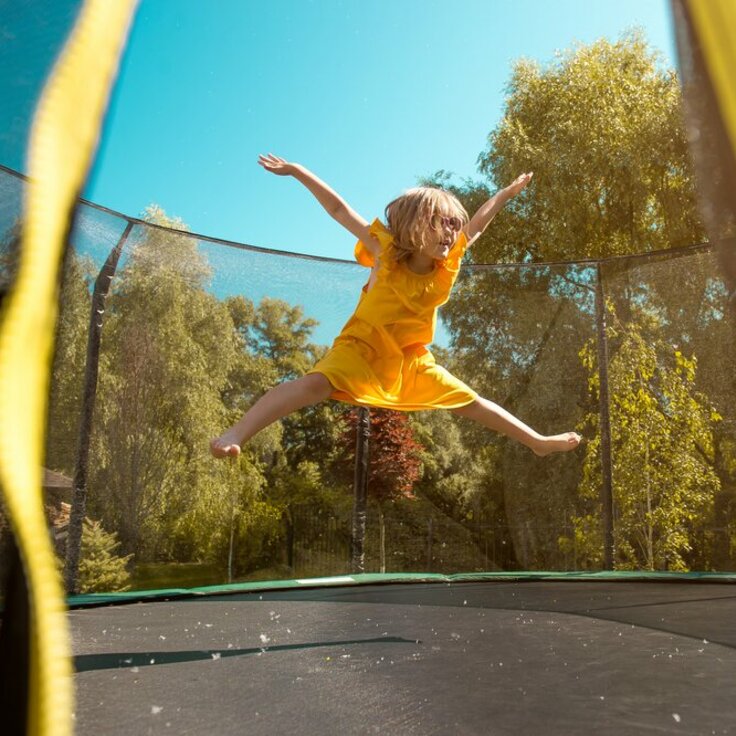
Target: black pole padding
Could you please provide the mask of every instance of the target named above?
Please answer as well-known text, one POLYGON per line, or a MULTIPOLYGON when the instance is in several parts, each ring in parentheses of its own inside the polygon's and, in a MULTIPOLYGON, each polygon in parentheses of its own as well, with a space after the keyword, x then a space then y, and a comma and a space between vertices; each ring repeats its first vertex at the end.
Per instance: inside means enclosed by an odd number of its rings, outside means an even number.
POLYGON ((358 412, 358 419, 356 425, 356 447, 353 490, 354 496, 351 554, 351 572, 356 573, 363 573, 365 569, 365 546, 367 503, 367 489, 369 466, 370 440, 370 410, 366 407, 359 407, 358 412))
POLYGON ((105 311, 105 305, 123 248, 133 227, 133 223, 129 222, 115 247, 110 252, 96 279, 93 291, 90 314, 82 407, 80 422, 77 458, 74 477, 72 502, 66 548, 65 573, 64 572, 66 593, 73 594, 77 592, 77 580, 84 518, 86 513, 88 461, 98 379, 100 344, 105 311))
POLYGON ((11 530, 6 529, 2 537, 2 549, 0 553, 4 569, 0 596, 3 600, 2 621, 0 628, 0 712, 2 716, 2 733, 8 736, 23 736, 27 733, 30 690, 30 670, 31 648, 29 591, 24 568, 17 544, 11 530))
POLYGON ((597 279, 595 300, 597 335, 597 356, 599 380, 600 442, 600 456, 602 479, 600 495, 601 499, 604 534, 604 569, 612 570, 614 566, 613 480, 611 446, 610 406, 608 362, 609 364, 605 299, 600 263, 596 268, 597 279))

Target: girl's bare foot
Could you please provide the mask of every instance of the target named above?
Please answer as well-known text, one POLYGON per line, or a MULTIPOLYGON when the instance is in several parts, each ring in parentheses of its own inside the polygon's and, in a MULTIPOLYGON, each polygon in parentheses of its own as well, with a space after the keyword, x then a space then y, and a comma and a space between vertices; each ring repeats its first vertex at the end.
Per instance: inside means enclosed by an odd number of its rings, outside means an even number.
POLYGON ((567 452, 576 449, 582 440, 581 436, 573 432, 569 432, 558 435, 545 437, 542 439, 531 448, 536 455, 541 456, 545 456, 557 452, 567 452))
POLYGON ((240 444, 242 440, 232 428, 222 435, 210 441, 210 449, 211 453, 215 458, 238 457, 241 452, 241 448, 240 444))

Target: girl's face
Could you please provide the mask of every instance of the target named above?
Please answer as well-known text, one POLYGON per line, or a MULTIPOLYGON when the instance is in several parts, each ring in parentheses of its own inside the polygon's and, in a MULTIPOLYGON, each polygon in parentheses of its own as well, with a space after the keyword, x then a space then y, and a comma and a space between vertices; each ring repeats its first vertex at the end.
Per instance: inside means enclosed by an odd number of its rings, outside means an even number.
POLYGON ((436 260, 445 260, 462 227, 462 221, 458 218, 453 216, 436 213, 430 219, 426 240, 427 244, 424 254, 436 260))

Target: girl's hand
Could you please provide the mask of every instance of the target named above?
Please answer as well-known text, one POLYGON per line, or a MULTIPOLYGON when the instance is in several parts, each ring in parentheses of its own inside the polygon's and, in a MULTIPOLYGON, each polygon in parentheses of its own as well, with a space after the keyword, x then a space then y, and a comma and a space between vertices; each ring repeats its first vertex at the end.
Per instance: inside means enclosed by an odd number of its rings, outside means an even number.
POLYGON ((533 176, 533 172, 529 172, 521 175, 505 189, 511 197, 518 195, 530 182, 533 176))
POLYGON ((268 171, 277 175, 284 176, 293 174, 295 170, 295 165, 286 161, 281 158, 269 153, 266 157, 262 153, 259 157, 258 164, 268 171))

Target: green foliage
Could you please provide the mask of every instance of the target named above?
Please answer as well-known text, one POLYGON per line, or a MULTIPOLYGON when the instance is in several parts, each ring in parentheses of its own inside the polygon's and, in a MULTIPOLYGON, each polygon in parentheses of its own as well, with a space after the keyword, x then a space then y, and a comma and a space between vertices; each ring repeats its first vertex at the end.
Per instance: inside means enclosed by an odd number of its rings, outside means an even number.
POLYGON ((145 216, 154 226, 132 232, 126 262, 119 270, 108 301, 102 341, 90 478, 90 508, 119 534, 122 548, 142 560, 206 561, 240 576, 279 557, 279 541, 283 535, 282 516, 290 503, 325 504, 336 497, 332 486, 305 459, 335 438, 334 409, 318 408, 306 413, 307 421, 271 425, 249 443, 236 464, 212 462, 207 443, 274 383, 304 374, 323 349, 308 342, 315 321, 305 318, 300 307, 269 298, 256 305, 242 297, 219 301, 207 291, 210 269, 182 222, 167 217, 160 208, 150 207, 145 216))
MULTIPOLYGON (((489 181, 453 189, 473 212, 490 191, 511 181, 520 171, 535 171, 533 184, 505 208, 474 247, 471 256, 477 262, 567 260, 645 251, 702 241, 684 133, 680 119, 680 94, 675 71, 660 69, 657 59, 635 33, 613 43, 603 40, 562 53, 555 62, 545 67, 523 60, 516 64, 510 80, 504 118, 489 137, 489 146, 481 156, 481 171, 489 181)), ((577 370, 578 337, 590 328, 589 315, 579 308, 589 300, 594 277, 590 269, 533 268, 489 271, 461 279, 443 314, 452 332, 452 342, 462 374, 476 389, 504 398, 526 384, 537 365, 540 348, 554 349, 562 359, 560 376, 573 376, 577 370)))
POLYGON ((479 571, 488 570, 490 565, 468 526, 446 516, 427 500, 420 498, 413 499, 401 498, 387 508, 383 520, 377 509, 372 509, 368 515, 368 530, 365 553, 367 570, 410 571, 452 573, 460 571, 479 571), (384 523, 385 551, 380 548, 381 533, 380 526, 384 523))
MULTIPOLYGON (((432 504, 437 538, 445 546, 441 548, 444 569, 450 571, 452 560, 458 564, 455 570, 486 569, 515 569, 518 565, 509 534, 504 495, 503 443, 497 437, 469 420, 458 420, 448 412, 428 411, 411 415, 414 434, 422 449, 420 457, 423 465, 423 475, 414 486, 415 496, 432 504), (455 535, 447 528, 455 526, 464 528, 476 547, 473 551, 467 546, 458 548, 449 541, 455 535), (481 564, 479 556, 482 549, 487 557, 481 564)), ((450 365, 441 350, 435 350, 443 363, 450 365)))
POLYGON ((46 465, 73 477, 76 463, 78 438, 82 404, 91 301, 91 287, 93 279, 93 265, 89 259, 82 259, 70 248, 64 263, 60 296, 61 308, 57 325, 49 402, 47 448, 46 465))
POLYGON ((84 518, 78 581, 80 593, 125 591, 130 589, 130 575, 127 569, 128 564, 133 555, 120 556, 116 553, 120 545, 116 534, 105 531, 99 521, 94 521, 84 518))
MULTIPOLYGON (((313 516, 344 507, 346 485, 341 466, 340 433, 340 417, 344 410, 338 403, 326 402, 297 412, 263 431, 252 440, 246 451, 253 458, 262 458, 259 466, 263 481, 263 498, 270 510, 269 533, 263 540, 262 549, 276 549, 277 535, 285 535, 287 545, 286 558, 291 559, 294 553, 292 534, 294 515, 313 516), (267 446, 258 446, 269 436, 273 437, 267 446), (277 529, 276 519, 280 514, 283 524, 277 529)), ((230 374, 223 398, 235 419, 269 388, 279 382, 296 378, 304 374, 324 352, 325 348, 308 341, 316 321, 305 317, 301 308, 276 299, 264 299, 258 306, 241 296, 226 301, 236 329, 241 355, 230 374)), ((280 551, 273 554, 280 559, 280 551)))
POLYGON ((322 460, 318 455, 315 460, 303 460, 294 468, 283 453, 277 463, 271 470, 269 496, 272 501, 287 511, 291 507, 308 508, 315 512, 326 512, 338 508, 346 498, 346 494, 340 489, 326 483, 322 460))
POLYGON ((478 467, 467 448, 463 444, 459 425, 448 412, 426 411, 410 415, 410 423, 414 437, 420 447, 419 456, 423 470, 421 478, 413 485, 416 495, 429 500, 438 508, 451 516, 457 515, 459 521, 466 517, 476 490, 483 494, 477 472, 478 467))
MULTIPOLYGON (((504 116, 480 157, 483 182, 468 182, 452 188, 472 213, 489 194, 524 171, 535 171, 532 185, 510 203, 474 247, 471 257, 477 262, 567 260, 651 251, 703 241, 704 233, 695 204, 693 179, 682 122, 679 82, 674 70, 665 69, 637 32, 613 42, 603 40, 564 51, 548 66, 524 60, 517 62, 510 77, 504 116)), ((587 375, 577 355, 595 327, 592 317, 596 270, 585 266, 533 267, 465 273, 443 313, 452 334, 455 372, 474 388, 504 406, 542 433, 556 433, 579 425, 597 433, 595 424, 580 425, 582 418, 598 409, 583 391, 587 375)), ((522 448, 505 442, 500 450, 501 470, 486 484, 496 511, 505 514, 517 559, 522 567, 558 567, 588 539, 588 564, 600 564, 601 543, 594 511, 588 519, 589 529, 569 548, 558 543, 565 524, 578 502, 578 484, 593 486, 588 464, 582 467, 572 459, 550 458, 540 462, 522 448)), ((721 296, 713 276, 656 272, 655 266, 638 270, 625 262, 610 265, 604 276, 622 322, 628 324, 643 314, 658 321, 659 337, 668 345, 689 345, 687 355, 713 353, 713 341, 722 339, 721 296)), ((720 359, 709 361, 701 380, 709 395, 724 391, 724 366, 720 359)), ((487 439, 473 429, 463 429, 464 443, 478 458, 487 439)), ((582 534, 586 513, 579 513, 578 534, 582 534)), ((700 266, 695 260, 683 259, 684 267, 700 266)), ((637 482, 619 475, 620 484, 637 482)))
MULTIPOLYGON (((595 353, 593 349, 595 268, 587 265, 533 267, 531 262, 638 253, 701 240, 674 71, 664 69, 637 33, 613 42, 601 41, 564 52, 547 66, 518 61, 510 78, 505 114, 480 157, 482 180, 454 186, 445 171, 430 180, 454 190, 472 215, 493 191, 527 169, 536 172, 532 186, 508 206, 473 248, 468 260, 530 262, 528 268, 463 272, 443 315, 452 335, 452 351, 432 347, 441 365, 545 434, 582 427, 590 442, 575 455, 542 459, 470 422, 439 411, 401 416, 400 425, 375 430, 371 488, 393 503, 370 509, 381 517, 369 524, 368 559, 395 569, 478 569, 494 563, 505 568, 600 566, 602 547, 597 489, 600 485, 595 353)), ((217 572, 217 581, 285 569, 297 553, 316 575, 320 558, 338 570, 347 553, 353 468, 343 435, 345 406, 331 401, 300 411, 256 435, 237 461, 212 462, 207 443, 276 383, 302 376, 326 350, 310 341, 315 322, 299 306, 272 298, 255 303, 242 296, 220 301, 208 292, 211 269, 184 224, 153 205, 145 214, 151 226, 134 228, 106 308, 90 471, 90 511, 118 534, 123 552, 160 565, 174 560, 217 572), (326 525, 336 548, 322 550, 326 525)), ((614 435, 617 565, 673 569, 727 565, 736 548, 736 441, 733 407, 732 331, 725 322, 724 289, 708 258, 658 263, 607 262, 602 275, 617 321, 611 332, 611 382, 614 435), (714 524, 723 530, 717 538, 708 528, 714 524)), ((71 257, 66 266, 50 410, 49 465, 73 472, 89 311, 90 274, 86 265, 71 257)))
POLYGON ((133 590, 143 590, 175 588, 190 588, 211 585, 223 584, 227 582, 222 566, 211 563, 148 563, 136 564, 131 576, 130 586, 133 590))
MULTIPOLYGON (((108 301, 108 314, 103 333, 93 451, 95 461, 90 481, 92 508, 119 532, 124 549, 146 559, 170 553, 171 533, 178 517, 191 507, 194 499, 213 487, 207 443, 222 424, 224 412, 219 395, 238 356, 232 321, 226 307, 203 289, 209 269, 196 250, 196 241, 170 231, 148 227, 134 244, 134 249, 116 281, 114 290, 108 301)), ((156 224, 165 224, 161 210, 154 210, 156 224)))
MULTIPOLYGON (((681 115, 680 85, 675 70, 665 69, 639 33, 633 32, 612 43, 604 39, 568 50, 546 67, 524 60, 515 64, 508 87, 506 110, 499 127, 489 136, 489 147, 480 157, 481 169, 498 187, 511 181, 522 171, 534 170, 534 185, 512 204, 507 233, 496 232, 497 242, 523 243, 523 250, 508 255, 520 262, 529 254, 536 261, 605 256, 658 249, 701 241, 704 233, 696 212, 694 182, 681 115)), ((499 253, 488 240, 482 254, 499 253)))
POLYGON ((266 498, 264 492, 265 477, 252 451, 243 453, 238 460, 218 464, 212 470, 213 482, 194 498, 191 507, 182 514, 174 531, 175 538, 188 541, 199 558, 218 562, 222 570, 226 570, 231 549, 233 554, 233 566, 236 576, 244 574, 270 561, 272 553, 271 547, 280 535, 281 509, 266 498))
MULTIPOLYGON (((698 541, 705 568, 708 564, 702 531, 712 522, 713 501, 721 486, 714 470, 714 428, 721 418, 705 397, 695 390, 696 360, 657 337, 657 323, 642 318, 642 323, 614 324, 609 334, 617 347, 609 365, 609 389, 611 393, 611 432, 615 515, 614 534, 617 567, 621 569, 688 570, 698 541)), ((601 486, 599 414, 592 411, 584 422, 596 433, 587 446, 580 492, 589 510, 575 518, 575 544, 583 565, 595 567, 601 563, 601 532, 598 520, 598 490, 601 486)), ((581 351, 581 359, 589 372, 589 388, 596 399, 600 388, 595 347, 590 341, 581 351)), ((610 316, 616 316, 609 303, 610 316)))

